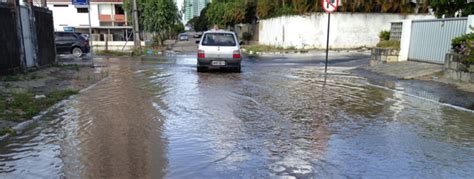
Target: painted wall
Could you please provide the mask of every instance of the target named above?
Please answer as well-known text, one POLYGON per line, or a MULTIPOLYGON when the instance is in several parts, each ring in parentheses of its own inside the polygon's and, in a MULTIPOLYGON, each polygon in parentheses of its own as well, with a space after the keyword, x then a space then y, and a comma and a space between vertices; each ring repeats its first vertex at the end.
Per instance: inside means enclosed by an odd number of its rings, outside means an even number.
MULTIPOLYGON (((265 45, 270 45, 283 47, 308 48, 319 48, 321 49, 326 47, 327 25, 328 16, 325 12, 304 16, 287 16, 269 19, 260 21, 259 28, 259 43, 265 45)), ((436 17, 429 15, 410 15, 371 13, 331 13, 330 48, 348 48, 373 47, 379 42, 378 34, 383 30, 390 30, 390 21, 395 21, 409 19, 432 19, 436 17)))
MULTIPOLYGON (((53 12, 54 25, 55 31, 63 31, 63 27, 67 26, 70 27, 74 27, 83 26, 88 27, 89 25, 88 13, 77 13, 77 10, 75 6, 70 4, 66 7, 56 7, 55 8, 53 4, 47 4, 48 8, 53 12)), ((96 4, 91 4, 91 11, 90 9, 91 17, 91 24, 94 28, 100 25, 98 12, 98 5, 96 4)))

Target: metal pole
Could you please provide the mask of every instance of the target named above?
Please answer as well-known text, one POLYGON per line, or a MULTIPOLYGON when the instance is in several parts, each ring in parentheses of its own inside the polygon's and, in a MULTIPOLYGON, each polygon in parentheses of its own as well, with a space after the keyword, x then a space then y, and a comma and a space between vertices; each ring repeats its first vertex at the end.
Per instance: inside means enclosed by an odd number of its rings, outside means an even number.
POLYGON ((139 27, 137 9, 137 4, 136 0, 133 0, 133 27, 134 33, 133 31, 134 39, 134 44, 135 48, 140 49, 141 47, 139 31, 139 27))
POLYGON ((330 28, 330 14, 332 13, 328 13, 328 21, 327 36, 327 40, 326 51, 326 55, 325 70, 325 75, 327 75, 328 59, 329 42, 330 28))
POLYGON ((91 9, 90 2, 92 0, 88 0, 88 12, 89 28, 89 35, 90 51, 91 56, 93 59, 93 39, 92 34, 91 21, 91 17, 90 13, 91 9))

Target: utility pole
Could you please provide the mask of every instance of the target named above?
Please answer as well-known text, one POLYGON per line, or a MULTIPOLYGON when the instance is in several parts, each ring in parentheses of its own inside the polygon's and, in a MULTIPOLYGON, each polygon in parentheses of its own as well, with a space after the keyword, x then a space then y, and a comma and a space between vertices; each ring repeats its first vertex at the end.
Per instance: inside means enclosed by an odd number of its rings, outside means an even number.
POLYGON ((139 28, 137 8, 137 0, 132 0, 133 2, 133 11, 132 9, 133 17, 133 28, 134 34, 133 32, 134 38, 134 46, 136 49, 140 49, 141 47, 141 43, 139 33, 139 28))
POLYGON ((89 42, 90 52, 91 57, 93 58, 94 54, 93 41, 94 40, 92 34, 91 18, 90 11, 91 13, 91 8, 90 1, 92 0, 87 0, 88 10, 88 14, 89 30, 89 34, 88 38, 89 42))

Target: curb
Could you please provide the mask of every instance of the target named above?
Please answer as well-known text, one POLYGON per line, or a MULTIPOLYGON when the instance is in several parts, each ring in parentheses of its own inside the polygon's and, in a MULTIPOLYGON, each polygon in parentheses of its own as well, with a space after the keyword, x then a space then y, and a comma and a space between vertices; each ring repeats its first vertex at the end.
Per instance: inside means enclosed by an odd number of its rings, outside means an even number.
MULTIPOLYGON (((267 52, 257 52, 249 51, 249 53, 246 49, 242 49, 242 53, 252 56, 274 55, 305 55, 318 54, 325 53, 325 50, 301 50, 287 51, 267 52)), ((364 49, 352 50, 348 49, 350 50, 329 50, 329 52, 335 53, 333 52, 339 53, 343 52, 350 53, 370 53, 370 49, 364 49)))
MULTIPOLYGON (((38 121, 44 116, 50 112, 56 109, 70 100, 76 98, 76 96, 89 90, 111 77, 106 77, 95 83, 85 88, 80 90, 78 94, 70 96, 66 99, 62 100, 45 110, 40 112, 39 114, 28 120, 19 123, 13 127, 12 128, 15 132, 17 134, 21 134, 25 129, 29 127, 33 124, 38 121)), ((11 135, 12 134, 8 133, 0 137, 0 142, 4 141, 10 137, 11 135)))

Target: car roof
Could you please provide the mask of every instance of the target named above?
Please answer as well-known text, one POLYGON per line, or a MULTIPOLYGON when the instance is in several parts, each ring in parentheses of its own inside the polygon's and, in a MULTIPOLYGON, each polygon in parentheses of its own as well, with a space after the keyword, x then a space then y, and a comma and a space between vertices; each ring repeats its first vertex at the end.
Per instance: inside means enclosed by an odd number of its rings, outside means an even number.
POLYGON ((235 33, 231 31, 221 30, 210 30, 203 33, 230 33, 235 34, 235 33))
POLYGON ((53 33, 57 33, 70 34, 75 34, 80 35, 83 33, 75 32, 65 32, 61 31, 57 31, 53 33))

